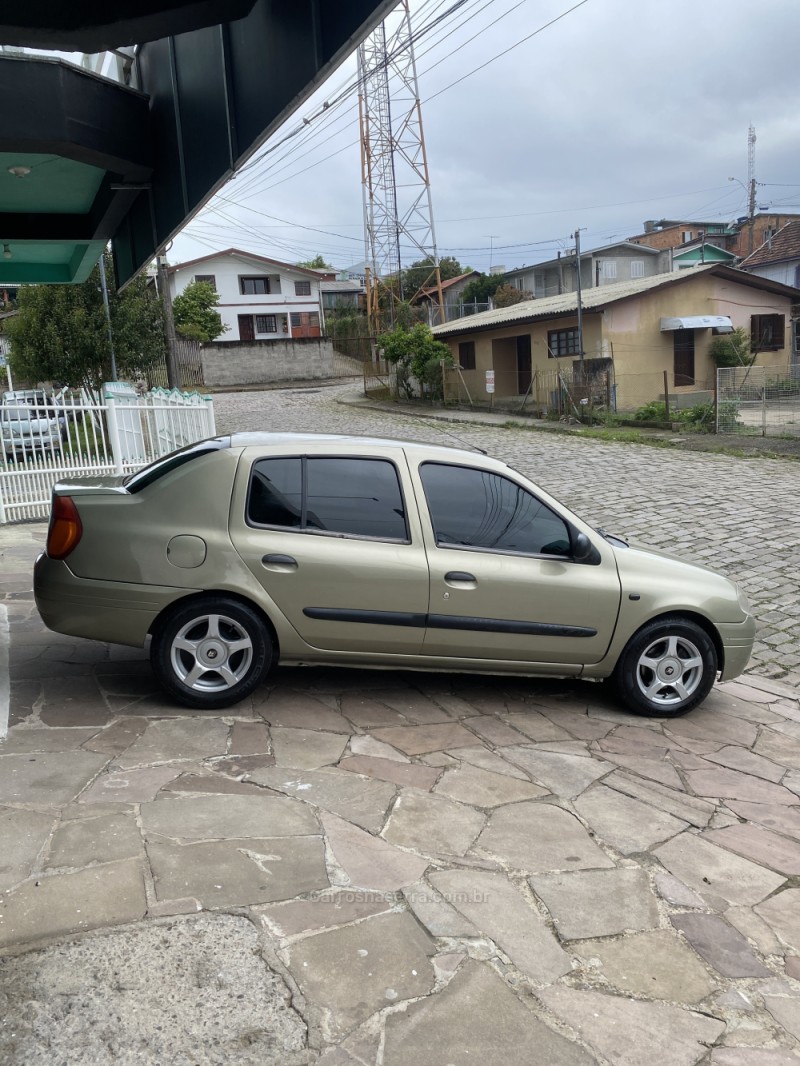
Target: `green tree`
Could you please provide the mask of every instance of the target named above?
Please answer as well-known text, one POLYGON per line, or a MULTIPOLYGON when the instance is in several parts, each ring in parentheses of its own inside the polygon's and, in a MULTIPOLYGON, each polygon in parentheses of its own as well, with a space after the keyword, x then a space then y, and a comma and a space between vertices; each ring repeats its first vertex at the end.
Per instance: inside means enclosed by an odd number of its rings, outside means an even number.
MULTIPOLYGON (((435 262, 430 256, 413 263, 403 273, 403 294, 405 299, 411 300, 420 289, 432 287, 435 283, 435 262)), ((439 260, 441 281, 449 280, 468 272, 471 268, 462 266, 456 258, 447 255, 439 260)))
POLYGON ((335 268, 326 261, 322 255, 318 254, 314 258, 307 261, 298 262, 296 265, 303 268, 323 270, 332 270, 335 268))
POLYGON ((504 274, 481 274, 466 285, 460 298, 464 304, 473 302, 484 303, 494 296, 495 292, 504 282, 504 274))
POLYGON ((507 307, 534 298, 531 292, 524 290, 520 290, 510 284, 504 283, 497 287, 494 294, 494 303, 496 307, 507 307))
POLYGON ((745 328, 739 327, 730 333, 713 338, 708 352, 718 368, 744 366, 748 366, 754 361, 755 357, 751 350, 750 336, 745 328))
POLYGON ((230 328, 223 324, 220 314, 215 310, 219 302, 219 295, 211 283, 203 281, 195 281, 188 284, 181 294, 173 299, 173 314, 176 331, 183 336, 205 343, 216 339, 230 328))
POLYGON ((399 327, 379 338, 379 345, 386 359, 397 367, 398 385, 408 398, 415 396, 414 379, 419 384, 424 394, 435 400, 443 399, 442 364, 453 366, 453 358, 447 345, 435 339, 429 327, 423 323, 418 323, 409 329, 399 327))
MULTIPOLYGON (((69 386, 97 389, 111 377, 111 352, 101 291, 99 270, 96 266, 87 281, 77 285, 41 285, 23 286, 18 291, 18 313, 6 326, 11 343, 10 364, 15 377, 33 383, 47 381, 69 386)), ((136 279, 121 294, 114 290, 111 256, 106 253, 106 273, 109 283, 109 302, 118 377, 146 377, 152 368, 162 363, 165 355, 165 337, 161 301, 143 278, 136 279)))

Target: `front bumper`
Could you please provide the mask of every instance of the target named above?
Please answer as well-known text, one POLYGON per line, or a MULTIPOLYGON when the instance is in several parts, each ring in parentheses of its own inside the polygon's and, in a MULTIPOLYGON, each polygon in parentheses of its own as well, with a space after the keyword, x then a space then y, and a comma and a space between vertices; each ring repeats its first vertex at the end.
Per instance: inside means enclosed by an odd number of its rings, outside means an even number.
POLYGON ((44 623, 50 630, 69 635, 139 647, 143 646, 151 626, 163 609, 178 600, 199 590, 77 578, 64 561, 53 560, 43 553, 38 557, 34 566, 34 596, 37 608, 44 623))
POLYGON ((748 613, 744 622, 740 623, 717 623, 716 626, 722 642, 724 659, 720 679, 724 681, 733 679, 741 674, 745 669, 749 661, 754 643, 756 631, 755 617, 748 613))

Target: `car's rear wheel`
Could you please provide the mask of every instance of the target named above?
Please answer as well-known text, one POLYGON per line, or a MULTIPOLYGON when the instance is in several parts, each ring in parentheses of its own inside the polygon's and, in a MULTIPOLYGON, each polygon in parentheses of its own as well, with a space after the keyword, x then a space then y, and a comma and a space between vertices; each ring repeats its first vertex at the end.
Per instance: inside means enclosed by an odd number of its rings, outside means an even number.
POLYGON ((153 635, 150 654, 152 668, 162 686, 179 701, 189 706, 210 709, 225 707, 237 703, 251 693, 264 677, 272 662, 274 649, 271 637, 259 615, 246 604, 224 597, 205 597, 176 608, 153 635))
POLYGON ((619 694, 628 707, 637 713, 648 716, 675 717, 686 713, 705 699, 714 684, 718 667, 716 650, 712 640, 703 628, 691 620, 675 616, 656 620, 646 625, 633 636, 620 657, 612 679, 619 694))

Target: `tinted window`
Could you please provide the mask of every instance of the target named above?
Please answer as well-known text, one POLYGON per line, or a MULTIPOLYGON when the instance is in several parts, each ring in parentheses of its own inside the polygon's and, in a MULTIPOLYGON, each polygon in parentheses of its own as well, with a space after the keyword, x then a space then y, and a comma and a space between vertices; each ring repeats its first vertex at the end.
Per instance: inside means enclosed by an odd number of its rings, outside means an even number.
POLYGON ((376 459, 307 457, 309 458, 262 459, 254 465, 248 505, 248 520, 255 524, 313 530, 404 541, 408 539, 403 501, 396 469, 390 461, 376 459))
POLYGON ((509 479, 493 473, 472 468, 426 463, 420 470, 437 544, 491 549, 533 554, 550 554, 567 555, 571 552, 567 525, 543 503, 509 479))
POLYGON ((230 438, 224 437, 211 439, 189 445, 156 460, 152 463, 138 471, 126 477, 122 482, 130 493, 137 493, 173 470, 194 460, 229 446, 230 438))
POLYGON ((248 506, 248 519, 258 525, 273 525, 296 528, 301 526, 302 502, 302 460, 297 458, 260 459, 253 468, 248 506))

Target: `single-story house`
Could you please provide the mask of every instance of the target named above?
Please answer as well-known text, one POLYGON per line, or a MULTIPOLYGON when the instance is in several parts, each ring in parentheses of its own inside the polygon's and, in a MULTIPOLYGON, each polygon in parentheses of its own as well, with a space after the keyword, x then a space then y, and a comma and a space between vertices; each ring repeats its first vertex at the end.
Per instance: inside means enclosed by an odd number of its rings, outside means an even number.
POLYGON ((792 305, 800 301, 798 289, 724 265, 712 264, 586 290, 581 301, 583 353, 582 360, 576 293, 526 301, 434 327, 434 336, 449 345, 469 394, 483 398, 492 379, 496 397, 522 396, 530 389, 533 375, 557 377, 557 370, 612 370, 618 409, 632 409, 663 395, 665 371, 670 394, 713 388, 715 366, 708 350, 715 336, 743 327, 750 333, 759 364, 788 366, 791 357, 792 305))

